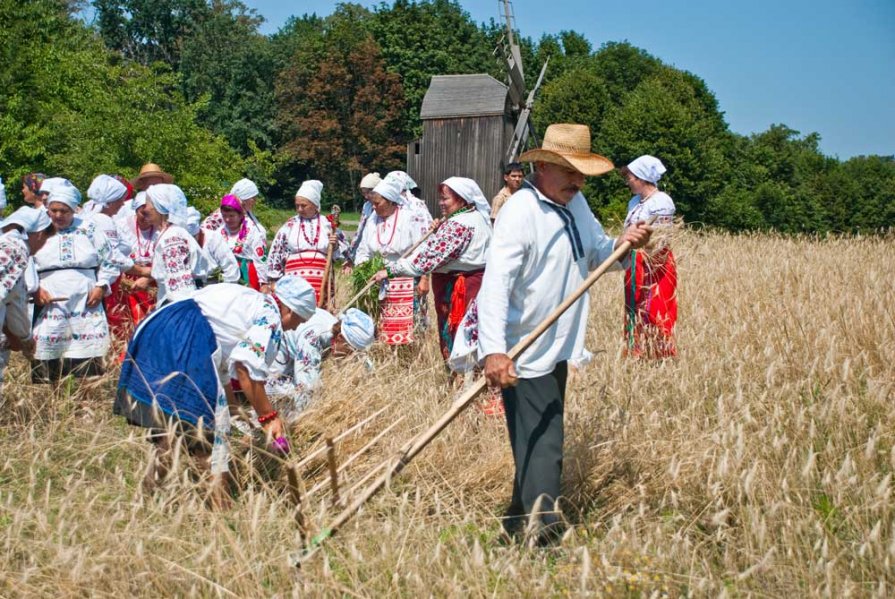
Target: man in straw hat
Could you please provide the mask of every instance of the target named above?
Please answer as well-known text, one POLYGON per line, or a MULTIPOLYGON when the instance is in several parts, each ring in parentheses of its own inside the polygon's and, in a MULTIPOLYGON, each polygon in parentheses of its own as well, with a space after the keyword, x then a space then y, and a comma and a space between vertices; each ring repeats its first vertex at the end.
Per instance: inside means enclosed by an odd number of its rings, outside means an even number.
POLYGON ((142 166, 139 174, 132 182, 134 188, 138 191, 143 191, 153 184, 162 183, 169 184, 173 183, 174 178, 171 174, 164 172, 160 166, 154 163, 147 163, 142 166))
POLYGON ((532 524, 533 540, 543 544, 557 539, 563 527, 554 503, 560 494, 564 431, 563 422, 567 361, 572 358, 586 308, 586 296, 577 302, 513 364, 507 350, 529 334, 582 283, 590 272, 611 255, 617 245, 627 240, 635 247, 642 247, 648 240, 652 229, 642 222, 627 228, 618 239, 609 238, 591 212, 581 191, 585 176, 598 176, 614 170, 609 159, 591 152, 589 127, 575 124, 555 124, 548 127, 541 148, 524 152, 519 161, 535 163, 535 173, 501 210, 495 224, 490 254, 478 299, 479 349, 489 384, 502 386, 509 434, 516 469, 512 499, 503 527, 512 535, 521 532, 527 521, 532 524))

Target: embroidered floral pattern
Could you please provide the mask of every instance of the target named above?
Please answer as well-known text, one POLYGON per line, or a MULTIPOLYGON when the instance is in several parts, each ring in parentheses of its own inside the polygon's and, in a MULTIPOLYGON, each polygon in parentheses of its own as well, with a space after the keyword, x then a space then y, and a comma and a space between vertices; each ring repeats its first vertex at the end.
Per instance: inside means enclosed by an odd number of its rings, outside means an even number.
POLYGON ((23 241, 19 239, 9 236, 4 236, 0 238, 0 285, 3 298, 12 289, 21 277, 27 265, 28 257, 28 250, 23 241))
POLYGON ((416 254, 412 261, 414 268, 423 273, 429 273, 450 262, 457 260, 473 239, 474 229, 453 220, 447 220, 426 242, 416 254))
POLYGON ((163 238, 160 250, 161 258, 165 273, 164 280, 168 294, 185 289, 195 289, 195 284, 192 274, 190 259, 189 242, 180 236, 172 235, 163 238))

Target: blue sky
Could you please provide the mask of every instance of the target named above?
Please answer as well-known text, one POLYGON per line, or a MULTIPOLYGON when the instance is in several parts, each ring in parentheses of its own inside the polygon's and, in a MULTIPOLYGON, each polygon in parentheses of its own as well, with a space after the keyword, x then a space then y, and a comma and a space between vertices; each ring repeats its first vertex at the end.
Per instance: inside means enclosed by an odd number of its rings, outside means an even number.
MULTIPOLYGON (((514 0, 513 7, 521 34, 535 39, 564 30, 577 30, 591 41, 595 49, 607 41, 628 41, 668 63, 702 77, 715 94, 732 130, 744 134, 766 130, 771 124, 782 123, 804 134, 815 131, 821 135, 821 151, 843 159, 862 154, 895 155, 895 0, 752 0, 748 1, 700 0, 639 0, 635 2, 609 2, 598 0, 564 0, 557 2, 514 0)), ((242 0, 266 19, 261 32, 274 33, 290 16, 311 13, 326 16, 333 12, 336 2, 323 0, 288 3, 281 0, 242 0)), ((499 18, 501 9, 498 0, 459 0, 462 7, 478 22, 499 18)), ((374 2, 360 1, 363 6, 374 7, 374 2)))

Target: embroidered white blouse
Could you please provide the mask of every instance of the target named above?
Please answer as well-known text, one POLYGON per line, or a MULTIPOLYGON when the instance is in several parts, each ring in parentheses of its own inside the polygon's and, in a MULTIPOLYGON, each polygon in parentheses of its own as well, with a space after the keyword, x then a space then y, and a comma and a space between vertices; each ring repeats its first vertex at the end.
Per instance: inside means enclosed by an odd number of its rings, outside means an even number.
MULTIPOLYGON (((269 280, 277 280, 283 276, 286 263, 290 255, 294 254, 300 251, 313 250, 318 252, 325 257, 329 247, 329 236, 333 230, 328 218, 318 214, 315 218, 307 219, 297 215, 286 221, 278 231, 272 243, 267 260, 267 276, 269 280)), ((333 259, 341 259, 343 247, 338 242, 333 255, 333 259)))
POLYGON ((491 222, 474 208, 469 211, 456 213, 446 220, 410 257, 397 260, 389 269, 391 274, 417 277, 431 272, 442 273, 459 271, 466 272, 484 269, 492 235, 491 222))
POLYGON ((376 252, 380 253, 385 261, 391 265, 416 243, 424 234, 413 212, 405 208, 398 206, 392 215, 384 219, 374 213, 367 222, 355 258, 355 264, 362 264, 371 259, 376 252))
POLYGON ((247 217, 246 222, 246 234, 243 239, 239 239, 239 232, 231 233, 226 226, 219 227, 218 232, 236 259, 250 260, 254 263, 260 284, 267 284, 267 274, 266 257, 267 249, 266 240, 261 230, 254 226, 247 217))
POLYGON ((108 328, 102 304, 89 309, 86 304, 87 296, 94 287, 101 286, 108 289, 118 276, 120 266, 111 261, 112 249, 108 239, 96 229, 95 223, 75 215, 72 225, 56 232, 32 258, 40 278, 40 287, 59 300, 43 307, 37 318, 33 333, 36 345, 35 356, 39 360, 55 359, 60 357, 78 359, 102 356, 109 347, 108 328))
POLYGON ((292 331, 284 331, 280 349, 272 366, 266 389, 269 395, 278 395, 288 398, 289 403, 286 417, 287 421, 292 421, 309 403, 312 393, 320 385, 320 367, 325 352, 329 349, 332 339, 332 328, 338 322, 337 318, 325 310, 318 308, 310 319, 292 331))
POLYGON ((28 312, 27 299, 24 276, 28 268, 29 262, 29 250, 20 233, 16 231, 11 231, 0 236, 0 327, 4 327, 13 335, 22 340, 31 336, 31 319, 28 312))
POLYGON ((180 226, 168 224, 159 236, 155 248, 152 261, 151 275, 158 285, 157 305, 161 306, 166 301, 176 301, 190 296, 197 288, 195 279, 203 279, 206 275, 207 265, 204 260, 201 249, 189 233, 180 226))

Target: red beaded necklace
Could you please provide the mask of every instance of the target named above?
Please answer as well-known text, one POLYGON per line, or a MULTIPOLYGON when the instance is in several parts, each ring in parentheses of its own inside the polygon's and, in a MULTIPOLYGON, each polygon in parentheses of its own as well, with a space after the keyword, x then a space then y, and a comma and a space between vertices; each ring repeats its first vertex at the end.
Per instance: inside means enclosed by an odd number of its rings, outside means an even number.
POLYGON ((309 245, 310 249, 316 249, 320 238, 321 229, 320 214, 318 213, 316 221, 315 234, 313 241, 310 239, 305 230, 305 220, 311 220, 300 217, 300 229, 302 235, 309 245))
POLYGON ((155 230, 154 226, 150 226, 148 238, 144 247, 141 240, 143 237, 142 231, 135 221, 135 233, 137 241, 137 257, 147 258, 151 256, 154 248, 153 239, 155 230))
POLYGON ((381 232, 385 229, 388 222, 388 217, 381 225, 377 225, 376 232, 377 241, 381 250, 390 247, 395 235, 397 229, 397 225, 400 207, 395 208, 392 231, 387 243, 383 244, 381 237, 381 232))

